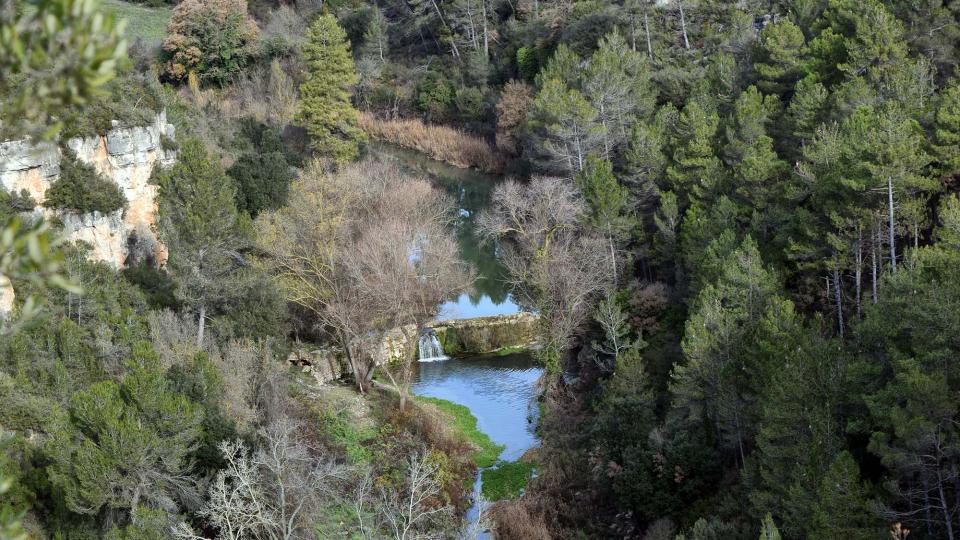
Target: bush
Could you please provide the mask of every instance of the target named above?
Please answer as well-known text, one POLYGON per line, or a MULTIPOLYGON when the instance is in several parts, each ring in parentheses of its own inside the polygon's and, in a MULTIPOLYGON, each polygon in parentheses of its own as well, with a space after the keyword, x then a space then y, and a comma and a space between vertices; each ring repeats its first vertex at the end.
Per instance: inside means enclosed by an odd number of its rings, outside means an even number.
POLYGON ((242 145, 249 147, 226 172, 237 183, 236 200, 237 208, 248 213, 254 217, 263 210, 276 209, 286 204, 289 188, 294 176, 293 172, 284 151, 284 145, 279 133, 276 129, 250 119, 245 119, 242 123, 240 137, 242 145))
POLYGON ((448 114, 455 101, 455 87, 439 72, 430 71, 421 79, 416 88, 417 104, 420 111, 426 114, 428 119, 436 120, 445 118, 448 114))
POLYGON ((190 72, 195 72, 201 80, 222 86, 234 75, 242 70, 253 57, 259 32, 256 24, 248 14, 245 0, 184 0, 175 9, 167 27, 167 36, 163 44, 163 76, 171 82, 183 82, 190 72))
POLYGON ((83 214, 93 212, 107 214, 125 208, 127 200, 117 184, 101 176, 91 165, 79 162, 71 152, 65 150, 60 163, 60 177, 48 188, 43 206, 47 208, 63 210, 83 214))

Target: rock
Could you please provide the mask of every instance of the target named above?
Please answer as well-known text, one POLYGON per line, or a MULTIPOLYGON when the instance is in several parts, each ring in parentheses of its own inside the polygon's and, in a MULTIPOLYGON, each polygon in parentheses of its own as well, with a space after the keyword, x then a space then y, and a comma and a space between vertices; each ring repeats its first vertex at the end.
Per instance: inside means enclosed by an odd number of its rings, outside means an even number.
MULTIPOLYGON (((68 139, 65 144, 80 161, 92 165, 100 174, 116 183, 122 190, 127 201, 127 210, 105 216, 98 214, 81 215, 42 208, 46 191, 59 175, 60 151, 58 146, 48 143, 35 145, 26 140, 0 142, 0 184, 6 191, 17 192, 25 189, 38 204, 33 215, 62 219, 68 240, 88 242, 92 247, 90 257, 119 269, 128 260, 130 245, 150 246, 152 259, 159 265, 166 264, 167 250, 156 237, 157 187, 149 182, 154 167, 172 165, 176 153, 164 151, 160 143, 162 135, 172 138, 175 131, 162 110, 148 126, 122 127, 116 121, 110 124, 114 127, 106 135, 68 139), (132 233, 137 236, 137 242, 127 242, 132 233)), ((0 301, 0 314, 4 313, 4 304, 0 301)), ((9 297, 0 291, 0 300, 9 297)))

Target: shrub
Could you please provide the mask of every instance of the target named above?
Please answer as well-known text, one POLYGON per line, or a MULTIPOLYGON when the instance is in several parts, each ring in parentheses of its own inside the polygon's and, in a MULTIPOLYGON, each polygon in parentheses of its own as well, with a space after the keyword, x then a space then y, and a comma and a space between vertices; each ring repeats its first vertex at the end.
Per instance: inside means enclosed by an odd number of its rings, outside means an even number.
POLYGON ((242 142, 249 147, 226 172, 237 183, 236 201, 238 209, 247 212, 254 217, 264 210, 279 208, 286 203, 290 185, 294 176, 283 147, 283 142, 277 130, 251 119, 246 119, 242 122, 241 135, 242 142))
POLYGON ((106 214, 125 208, 127 200, 117 184, 101 176, 91 165, 79 162, 71 152, 65 150, 60 163, 60 175, 47 191, 43 207, 81 213, 99 212, 106 214))
POLYGON ((245 0, 184 0, 175 9, 167 27, 167 36, 163 44, 163 76, 173 82, 182 82, 192 70, 204 81, 222 85, 247 65, 254 53, 259 31, 256 24, 248 14, 245 0))
POLYGON ((416 90, 418 109, 427 115, 428 119, 442 119, 447 116, 455 100, 455 87, 439 72, 430 71, 418 83, 416 90))

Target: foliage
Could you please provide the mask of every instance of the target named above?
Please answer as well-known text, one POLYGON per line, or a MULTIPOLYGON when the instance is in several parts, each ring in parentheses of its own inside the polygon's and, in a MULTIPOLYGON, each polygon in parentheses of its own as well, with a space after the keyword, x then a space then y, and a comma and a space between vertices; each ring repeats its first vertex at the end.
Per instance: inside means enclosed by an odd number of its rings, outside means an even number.
POLYGON ((357 126, 357 113, 350 102, 350 89, 358 80, 346 35, 332 15, 321 15, 311 25, 307 34, 308 41, 303 47, 303 56, 308 70, 307 77, 301 87, 301 105, 298 117, 310 135, 312 148, 321 156, 334 162, 345 162, 356 158, 359 152, 358 143, 363 140, 363 135, 357 126))
POLYGON ((60 174, 45 193, 44 207, 82 214, 96 212, 106 215, 125 208, 127 204, 126 196, 117 184, 99 174, 91 165, 79 161, 69 151, 65 151, 60 163, 60 174))
POLYGON ((195 73, 202 81, 222 86, 246 66, 254 54, 259 32, 256 24, 247 12, 246 0, 187 0, 177 4, 167 25, 167 35, 163 42, 163 75, 167 80, 178 83, 185 81, 190 73, 195 73))
POLYGON ((5 96, 2 116, 5 120, 0 126, 5 133, 16 132, 18 127, 40 138, 52 138, 63 127, 58 116, 62 110, 85 105, 100 92, 102 87, 113 78, 117 67, 126 50, 126 42, 121 38, 122 24, 115 24, 113 13, 102 14, 97 0, 44 0, 36 4, 36 9, 16 13, 13 3, 3 6, 0 27, 0 95, 5 96))
POLYGON ((247 141, 249 147, 225 173, 237 183, 236 204, 238 210, 246 212, 253 218, 262 211, 275 209, 285 205, 290 185, 294 177, 283 143, 277 130, 248 118, 242 125, 240 137, 247 141))

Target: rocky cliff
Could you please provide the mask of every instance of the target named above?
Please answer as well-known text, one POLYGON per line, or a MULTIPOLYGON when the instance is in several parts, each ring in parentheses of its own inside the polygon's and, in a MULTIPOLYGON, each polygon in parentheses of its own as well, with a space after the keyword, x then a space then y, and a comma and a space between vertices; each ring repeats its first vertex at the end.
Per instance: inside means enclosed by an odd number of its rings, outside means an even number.
MULTIPOLYGON (((170 165, 175 158, 175 152, 163 148, 162 137, 174 139, 174 127, 167 123, 165 112, 160 112, 149 126, 116 127, 104 135, 69 139, 64 144, 81 161, 91 165, 106 178, 113 181, 122 189, 127 201, 127 209, 104 215, 99 213, 82 214, 44 209, 41 205, 50 186, 59 176, 59 165, 62 154, 60 147, 54 144, 35 145, 25 140, 0 142, 0 186, 7 191, 17 193, 24 189, 38 203, 33 215, 59 219, 63 223, 65 236, 72 241, 83 241, 91 245, 90 258, 108 263, 115 268, 121 268, 134 249, 139 256, 151 256, 158 265, 166 261, 166 250, 157 239, 155 224, 157 187, 148 182, 154 167, 170 165)), ((12 292, 7 281, 0 276, 0 314, 12 308, 12 292)))

